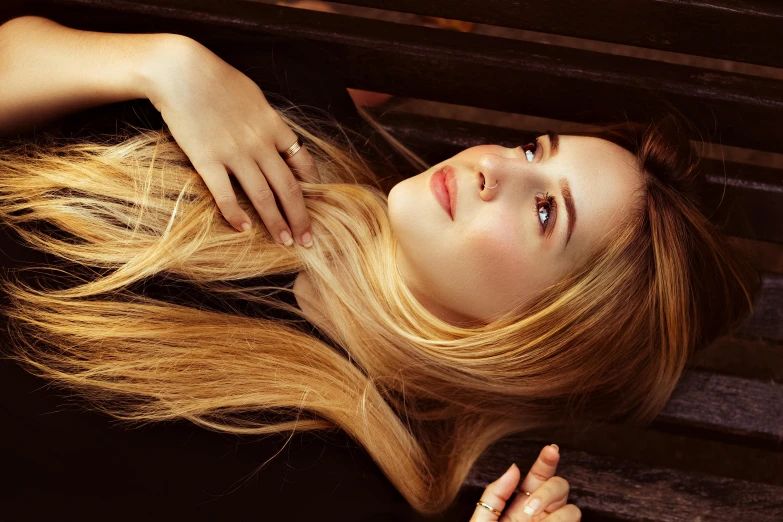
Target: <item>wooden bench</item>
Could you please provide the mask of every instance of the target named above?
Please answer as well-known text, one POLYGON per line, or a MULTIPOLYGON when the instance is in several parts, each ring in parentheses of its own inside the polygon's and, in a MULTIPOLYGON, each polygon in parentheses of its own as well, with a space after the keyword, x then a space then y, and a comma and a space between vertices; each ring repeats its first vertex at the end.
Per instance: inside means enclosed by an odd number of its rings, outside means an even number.
MULTIPOLYGON (((39 14, 76 28, 124 32, 175 32, 193 37, 239 68, 253 65, 252 43, 280 38, 305 52, 318 49, 348 87, 426 100, 588 124, 649 117, 661 109, 661 99, 673 105, 698 126, 705 141, 783 154, 783 80, 553 45, 242 1, 184 0, 109 1, 105 0, 51 0, 35 2, 39 14)), ((689 368, 661 416, 644 431, 608 424, 578 434, 552 431, 504 439, 489 450, 476 464, 463 489, 466 506, 514 460, 525 470, 543 445, 557 441, 563 455, 558 473, 571 483, 570 501, 580 507, 586 520, 681 521, 734 520, 783 521, 783 389, 782 385, 783 287, 778 244, 783 243, 783 169, 709 158, 705 163, 710 185, 703 198, 728 234, 748 240, 746 244, 759 250, 763 284, 753 316, 735 336, 720 339, 700 362, 689 368), (710 473, 712 459, 722 459, 725 454, 746 463, 744 469, 710 473), (743 364, 721 363, 729 353, 743 364)), ((576 2, 566 1, 345 0, 337 3, 428 15, 782 68, 783 6, 760 0, 712 0, 697 3, 647 0, 576 2)), ((375 111, 383 126, 432 164, 478 143, 518 144, 541 129, 505 128, 412 113, 375 111)))

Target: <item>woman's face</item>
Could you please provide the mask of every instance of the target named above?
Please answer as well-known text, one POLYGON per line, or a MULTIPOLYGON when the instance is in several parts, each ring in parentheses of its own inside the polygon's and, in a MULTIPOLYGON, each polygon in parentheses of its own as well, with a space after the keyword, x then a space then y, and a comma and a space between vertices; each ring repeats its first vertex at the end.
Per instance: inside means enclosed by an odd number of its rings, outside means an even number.
POLYGON ((389 212, 393 231, 399 243, 396 261, 401 276, 420 303, 441 319, 452 323, 482 321, 501 315, 562 278, 586 256, 590 248, 609 243, 615 226, 631 211, 634 193, 642 186, 642 175, 631 152, 609 141, 592 137, 544 134, 538 140, 538 146, 513 149, 495 145, 485 145, 469 148, 418 175, 397 183, 388 194, 389 212), (438 171, 450 173, 458 190, 451 194, 453 219, 438 201, 431 188, 433 177, 438 171))

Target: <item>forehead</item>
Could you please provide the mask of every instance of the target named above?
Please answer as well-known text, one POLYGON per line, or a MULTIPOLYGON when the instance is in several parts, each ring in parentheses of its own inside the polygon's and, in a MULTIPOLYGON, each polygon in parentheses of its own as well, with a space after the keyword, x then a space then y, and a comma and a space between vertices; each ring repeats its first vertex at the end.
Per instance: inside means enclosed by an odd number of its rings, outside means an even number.
MULTIPOLYGON (((592 245, 604 243, 616 225, 636 208, 635 200, 643 180, 642 173, 638 167, 635 155, 621 146, 600 138, 568 135, 560 135, 558 153, 541 164, 543 170, 550 171, 553 181, 565 176, 569 181, 578 217, 567 252, 574 246, 572 257, 592 245)), ((556 224, 565 238, 567 224, 565 212, 561 211, 556 224)), ((549 138, 541 137, 542 141, 549 138)))

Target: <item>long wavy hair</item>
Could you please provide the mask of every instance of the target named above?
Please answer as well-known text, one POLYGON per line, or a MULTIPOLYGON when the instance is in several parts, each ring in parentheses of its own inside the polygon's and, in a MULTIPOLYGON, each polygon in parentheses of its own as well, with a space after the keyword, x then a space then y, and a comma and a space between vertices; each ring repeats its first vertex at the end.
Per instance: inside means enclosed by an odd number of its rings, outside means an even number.
POLYGON ((140 130, 116 142, 44 140, 5 144, 0 155, 0 220, 37 249, 90 268, 92 276, 60 289, 41 289, 10 279, 3 281, 11 334, 10 355, 29 371, 79 395, 94 407, 134 425, 183 418, 211 430, 254 435, 341 428, 362 446, 416 511, 431 515, 449 508, 475 460, 495 441, 510 434, 580 422, 620 420, 637 426, 649 423, 666 404, 692 352, 737 325, 751 309, 760 282, 750 263, 707 218, 697 196, 705 180, 681 119, 670 114, 647 124, 623 123, 580 134, 609 139, 634 153, 645 176, 644 189, 630 217, 607 244, 597 245, 587 261, 527 304, 487 323, 463 327, 441 321, 416 301, 397 271, 386 197, 376 177, 349 141, 341 140, 339 124, 316 120, 286 107, 276 109, 291 128, 306 138, 322 179, 300 182, 316 240, 313 248, 275 244, 240 187, 234 184, 241 205, 254 220, 252 231, 238 233, 221 215, 210 192, 167 130, 140 130), (254 278, 306 271, 333 327, 327 335, 343 353, 293 322, 190 307, 137 294, 130 288, 156 274, 188 283, 217 296, 277 307, 306 320, 304 312, 281 301, 272 291, 292 292, 292 286, 249 286, 254 278))

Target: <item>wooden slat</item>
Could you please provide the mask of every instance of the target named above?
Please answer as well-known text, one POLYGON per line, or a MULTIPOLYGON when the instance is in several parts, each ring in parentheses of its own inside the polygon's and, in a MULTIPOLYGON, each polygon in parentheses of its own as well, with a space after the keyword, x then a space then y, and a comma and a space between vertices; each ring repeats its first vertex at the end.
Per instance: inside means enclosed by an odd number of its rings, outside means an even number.
MULTIPOLYGON (((718 209, 711 217, 715 221, 722 224, 725 232, 730 235, 772 242, 783 243, 783 220, 780 216, 781 199, 783 195, 783 170, 730 162, 725 163, 710 159, 704 159, 703 164, 707 174, 708 186, 703 198, 704 205, 711 211, 718 209)), ((370 110, 386 129, 429 162, 435 164, 469 147, 489 143, 512 146, 526 143, 544 130, 519 130, 399 112, 382 113, 370 110)))
POLYGON ((318 12, 248 2, 199 0, 156 0, 157 6, 139 1, 79 0, 38 0, 36 12, 70 26, 94 30, 177 32, 197 38, 240 69, 253 65, 253 43, 275 38, 299 46, 305 52, 318 53, 350 87, 565 120, 592 123, 642 118, 661 111, 660 99, 667 100, 695 122, 709 141, 773 151, 783 151, 783 82, 762 78, 528 42, 371 20, 318 12))
POLYGON ((720 374, 702 370, 690 369, 684 373, 667 405, 650 427, 659 430, 729 443, 775 450, 783 450, 783 384, 773 381, 762 381, 720 374))
POLYGON ((725 232, 729 235, 783 244, 783 218, 781 214, 781 201, 783 201, 783 170, 730 162, 725 163, 712 159, 705 159, 703 163, 707 174, 707 190, 703 198, 708 208, 718 210, 711 217, 714 221, 722 224, 725 232))
POLYGON ((755 309, 745 326, 736 333, 740 336, 762 338, 779 341, 783 339, 783 275, 766 272, 762 272, 762 286, 755 304, 755 309))
POLYGON ((338 3, 425 15, 581 38, 777 67, 783 67, 783 56, 778 45, 770 44, 780 40, 783 29, 783 4, 774 1, 744 0, 712 0, 704 2, 678 2, 655 0, 592 0, 588 2, 576 0, 549 0, 545 3, 535 0, 485 0, 480 2, 446 0, 330 0, 338 3))
MULTIPOLYGON (((568 501, 581 509, 585 520, 680 522, 717 522, 747 520, 757 522, 777 522, 783 519, 783 487, 696 472, 676 470, 602 455, 593 455, 580 451, 561 447, 561 457, 556 474, 567 479, 571 488, 568 501)), ((472 469, 463 487, 475 491, 477 501, 486 485, 496 480, 513 461, 525 472, 533 463, 544 445, 550 442, 539 443, 526 441, 519 437, 508 437, 498 442, 487 450, 472 469)))

